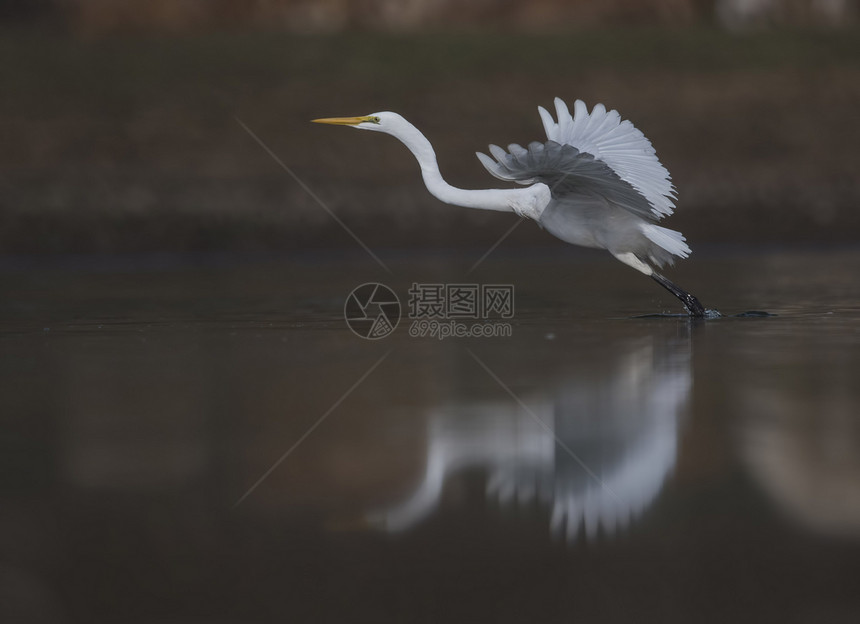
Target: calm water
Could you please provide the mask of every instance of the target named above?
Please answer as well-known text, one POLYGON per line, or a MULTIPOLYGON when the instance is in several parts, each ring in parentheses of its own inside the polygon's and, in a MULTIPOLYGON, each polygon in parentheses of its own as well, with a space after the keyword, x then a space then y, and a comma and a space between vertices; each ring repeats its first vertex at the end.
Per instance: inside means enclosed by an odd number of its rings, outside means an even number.
POLYGON ((766 251, 714 249, 669 273, 710 307, 729 314, 755 309, 779 316, 698 321, 632 316, 679 309, 655 284, 600 254, 496 253, 468 274, 484 250, 422 256, 388 254, 389 275, 365 257, 72 259, 40 264, 8 260, 0 268, 0 414, 0 615, 4 621, 51 622, 860 622, 860 250, 766 251), (389 337, 370 342, 354 335, 343 321, 344 302, 355 285, 383 281, 398 295, 406 315, 411 284, 513 284, 515 308, 508 338, 411 338, 407 317, 389 337))

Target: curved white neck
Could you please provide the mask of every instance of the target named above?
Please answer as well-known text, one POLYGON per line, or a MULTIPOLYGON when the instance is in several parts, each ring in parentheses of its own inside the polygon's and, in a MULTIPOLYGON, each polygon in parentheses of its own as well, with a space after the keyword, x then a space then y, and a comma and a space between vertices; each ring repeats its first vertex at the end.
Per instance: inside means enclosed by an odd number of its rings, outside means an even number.
POLYGON ((513 211, 513 204, 529 189, 490 189, 472 190, 460 189, 449 184, 443 179, 439 169, 434 149, 428 139, 413 125, 403 120, 403 124, 393 136, 399 139, 413 154, 419 163, 424 181, 429 192, 443 202, 464 207, 509 212, 513 211))

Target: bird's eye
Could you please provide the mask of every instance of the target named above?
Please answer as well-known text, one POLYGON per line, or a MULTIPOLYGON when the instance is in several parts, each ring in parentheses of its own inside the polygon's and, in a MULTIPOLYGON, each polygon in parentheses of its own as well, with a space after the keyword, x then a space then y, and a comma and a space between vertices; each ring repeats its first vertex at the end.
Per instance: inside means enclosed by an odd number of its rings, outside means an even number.
POLYGON ((380 117, 376 116, 371 116, 370 119, 371 122, 378 124, 380 123, 380 117))

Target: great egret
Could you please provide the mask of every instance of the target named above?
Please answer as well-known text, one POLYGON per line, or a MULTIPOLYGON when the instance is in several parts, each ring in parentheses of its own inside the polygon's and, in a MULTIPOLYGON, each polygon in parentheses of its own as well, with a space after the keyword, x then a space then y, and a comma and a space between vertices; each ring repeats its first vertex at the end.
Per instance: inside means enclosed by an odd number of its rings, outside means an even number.
POLYGON ((497 178, 522 184, 527 188, 465 190, 451 186, 442 178, 433 147, 421 132, 396 112, 380 112, 365 116, 315 119, 317 123, 340 125, 387 133, 400 140, 413 154, 419 163, 424 181, 430 193, 443 202, 465 207, 510 212, 536 221, 556 237, 575 245, 606 249, 620 261, 651 277, 680 300, 691 317, 703 317, 706 311, 696 297, 680 288, 654 269, 674 262, 674 255, 685 259, 691 252, 682 233, 656 225, 673 212, 676 193, 668 172, 659 161, 651 143, 630 121, 622 120, 618 112, 597 104, 590 113, 581 99, 575 102, 573 117, 564 102, 556 97, 557 122, 543 106, 538 108, 547 136, 547 142, 531 142, 527 149, 515 144, 508 145, 508 152, 495 145, 488 146, 493 158, 479 152, 477 156, 486 169, 497 178))

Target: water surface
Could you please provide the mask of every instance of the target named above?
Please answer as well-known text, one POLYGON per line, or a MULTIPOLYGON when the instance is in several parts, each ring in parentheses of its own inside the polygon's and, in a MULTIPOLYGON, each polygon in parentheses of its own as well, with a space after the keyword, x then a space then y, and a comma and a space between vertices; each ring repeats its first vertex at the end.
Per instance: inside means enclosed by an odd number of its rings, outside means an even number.
POLYGON ((854 622, 860 614, 860 299, 860 250, 755 251, 715 249, 687 262, 670 276, 723 314, 762 309, 778 316, 694 321, 681 318, 633 318, 640 314, 679 311, 675 301, 650 281, 599 255, 500 251, 469 273, 481 253, 384 254, 392 275, 363 257, 66 258, 56 262, 6 261, 0 269, 0 370, 3 429, 0 480, 0 565, 5 619, 56 622, 482 621, 521 622, 737 621, 854 622), (351 289, 368 280, 386 283, 406 308, 412 283, 513 284, 516 304, 509 338, 411 338, 408 318, 389 337, 370 342, 353 335, 342 318, 344 302, 351 289))

